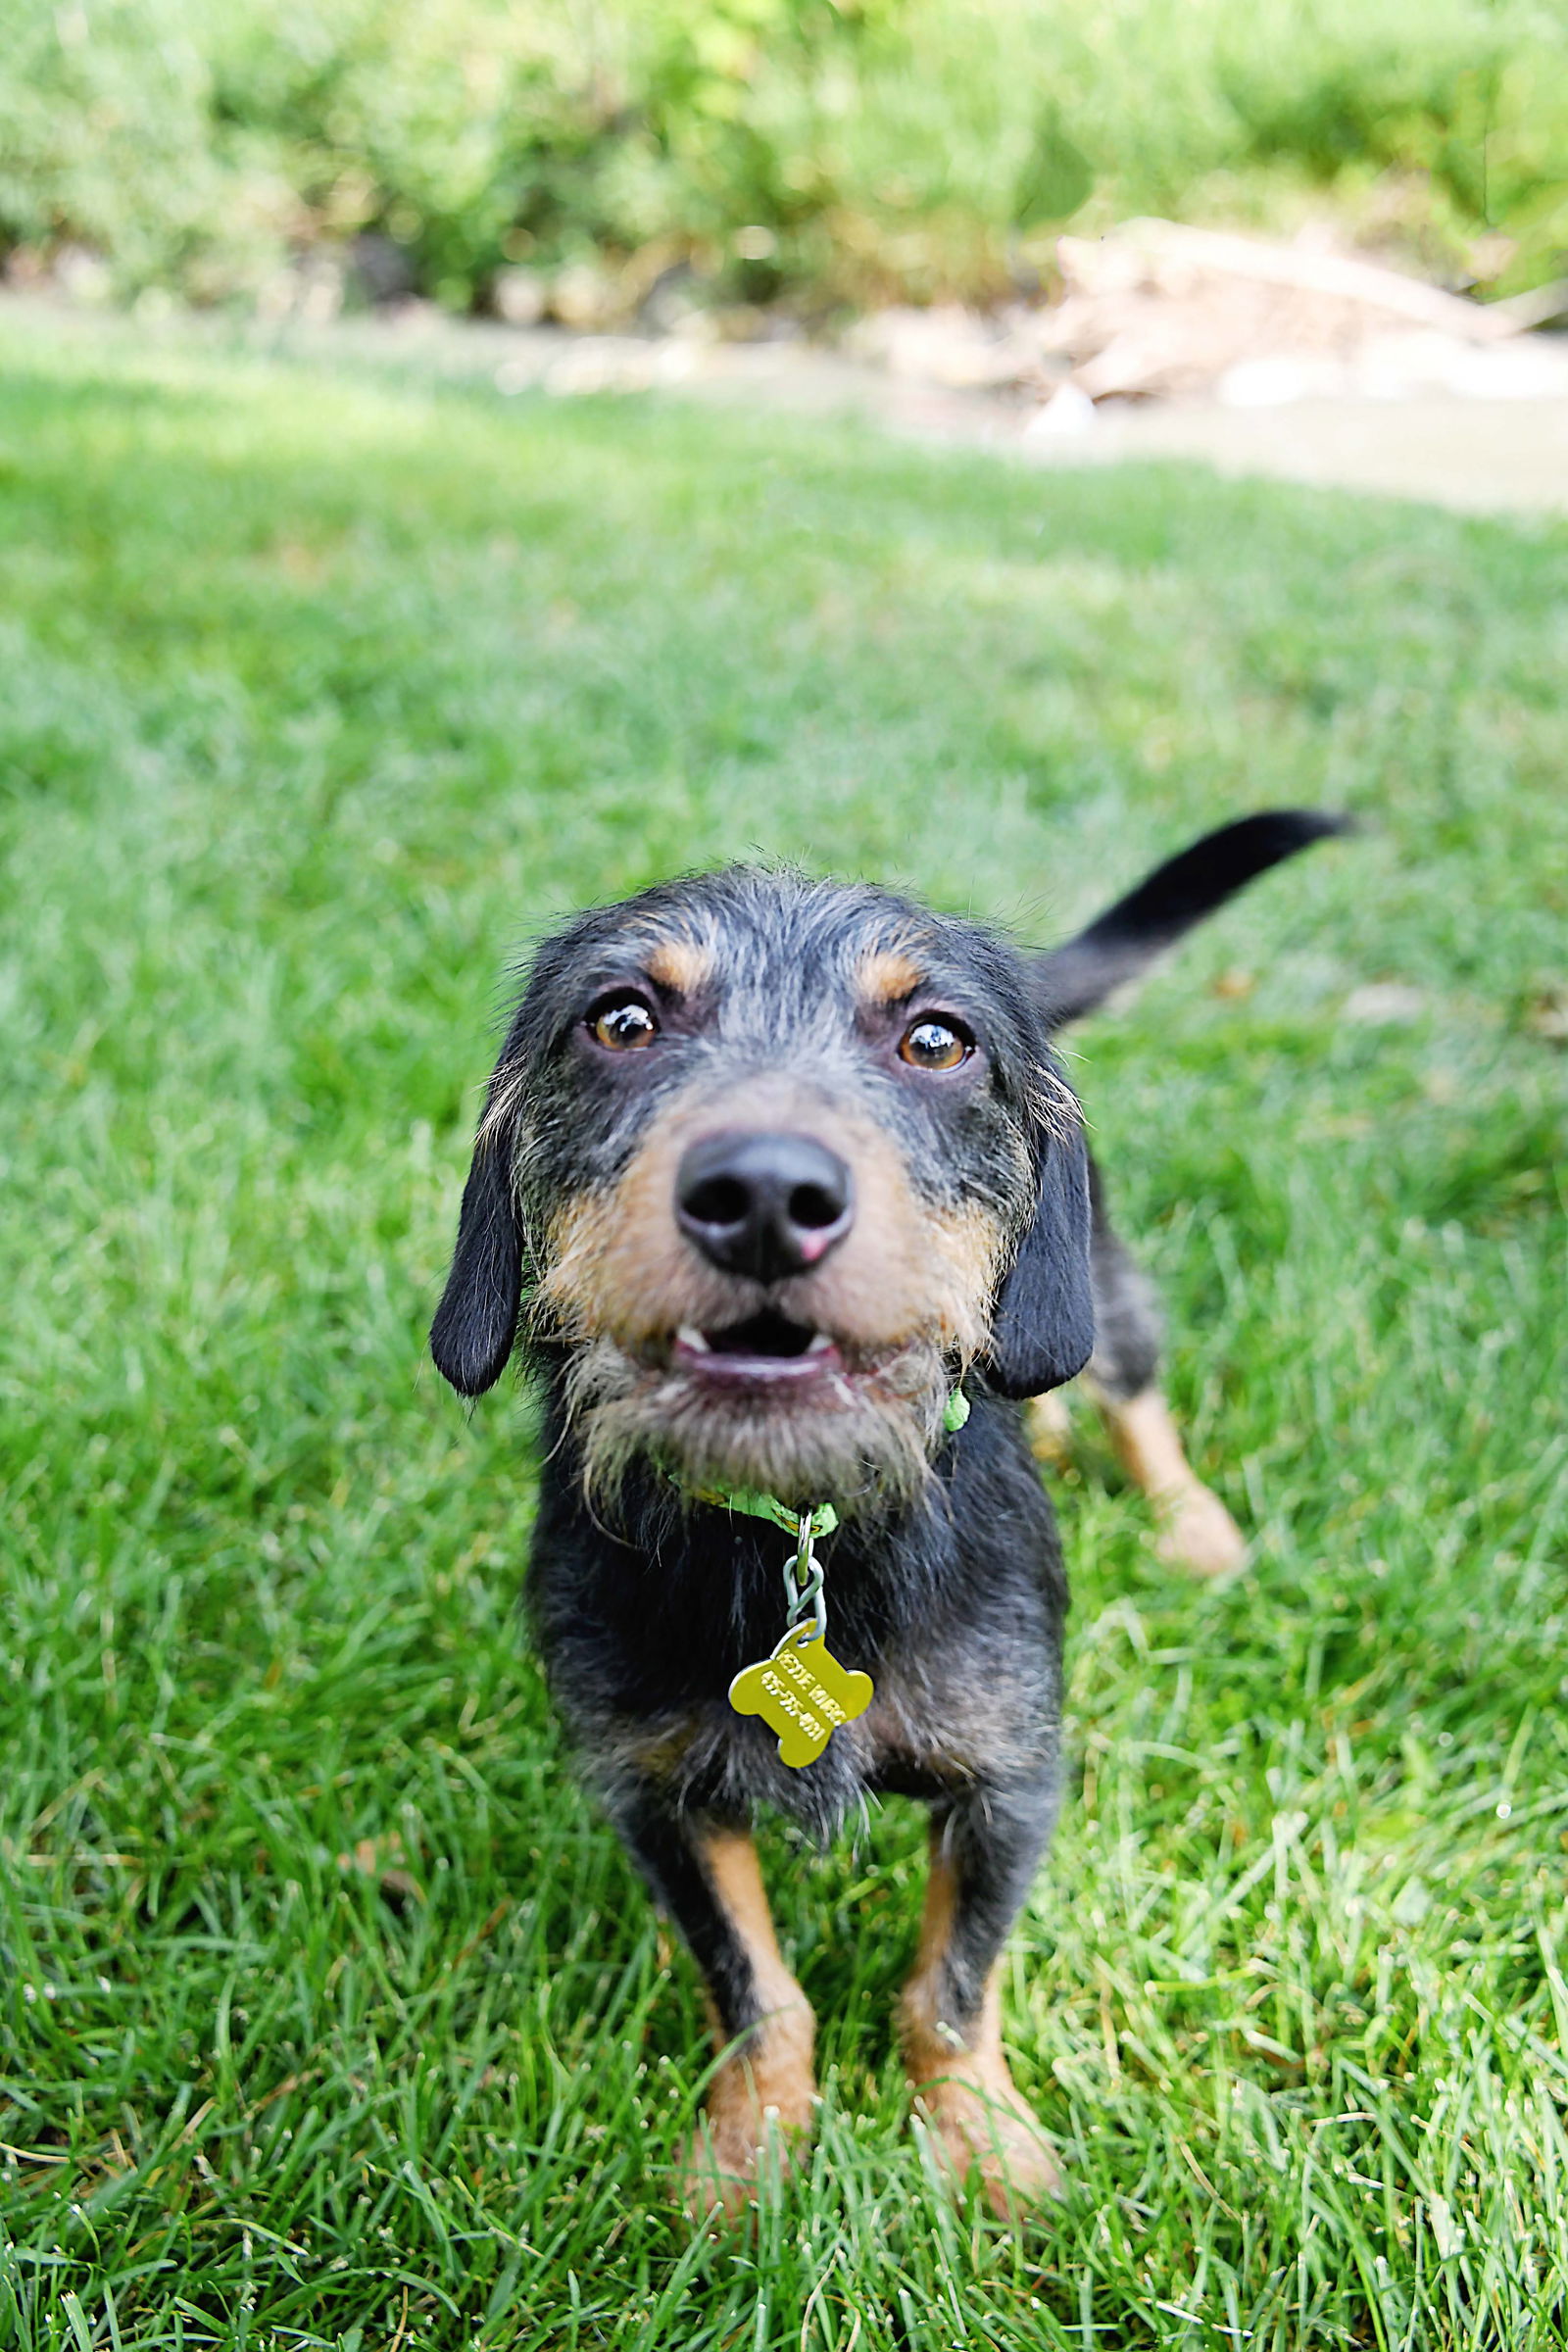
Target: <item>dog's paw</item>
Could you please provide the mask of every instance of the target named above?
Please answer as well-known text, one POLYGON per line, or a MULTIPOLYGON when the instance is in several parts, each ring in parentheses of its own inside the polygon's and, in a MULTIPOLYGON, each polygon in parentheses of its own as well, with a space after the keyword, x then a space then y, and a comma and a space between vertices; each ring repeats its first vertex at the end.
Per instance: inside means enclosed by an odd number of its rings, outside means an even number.
POLYGON ((688 2142, 677 2175, 680 2201, 694 2224, 740 2224, 752 2206, 789 2176, 808 2133, 806 2124, 786 2125, 773 2110, 761 2117, 755 2108, 744 2114, 708 2111, 688 2142))
POLYGON ((1248 1542, 1226 1506, 1212 1491, 1196 1481, 1153 1498, 1159 1530, 1154 1545, 1158 1558, 1203 1577, 1217 1577, 1234 1571, 1246 1564, 1248 1542))
POLYGON ((1069 1466, 1072 1458, 1072 1429, 1069 1408, 1060 1394, 1054 1392, 1028 1400, 1024 1409, 1027 1440, 1035 1459, 1048 1467, 1060 1470, 1069 1466))
POLYGON ((1061 2178, 1037 2119, 1021 2102, 1009 2082, 1004 2091, 984 2089, 978 2082, 956 2074, 925 2082, 917 2092, 916 2106, 931 2130, 933 2144, 952 2187, 960 2191, 975 2175, 989 2207, 999 2219, 1016 2223, 1061 2192, 1061 2178))
POLYGON ((683 2154, 678 2179, 682 2204, 694 2222, 738 2222, 759 2198, 788 2176, 808 2139, 816 2099, 808 2062, 794 2062, 754 2067, 736 2059, 725 2063, 712 2083, 705 2112, 683 2154))

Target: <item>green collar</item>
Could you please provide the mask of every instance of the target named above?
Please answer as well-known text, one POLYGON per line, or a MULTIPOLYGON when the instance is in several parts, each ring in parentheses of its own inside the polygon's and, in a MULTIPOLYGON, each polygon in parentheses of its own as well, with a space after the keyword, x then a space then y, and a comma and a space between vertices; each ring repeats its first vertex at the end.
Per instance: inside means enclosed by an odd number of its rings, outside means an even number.
POLYGON ((744 1488, 730 1491, 692 1490, 694 1498, 706 1503, 768 1520, 797 1540, 806 1521, 806 1531, 812 1541, 830 1534, 839 1524, 837 1510, 830 1504, 822 1504, 808 1514, 794 1511, 770 1494, 758 1490, 744 1488))
MULTIPOLYGON (((672 1483, 682 1487, 692 1500, 765 1519, 796 1539, 806 1533, 812 1542, 833 1532, 840 1522, 833 1504, 823 1503, 808 1514, 795 1511, 767 1492, 747 1488, 725 1491, 684 1487, 686 1483, 670 1474, 672 1483)), ((964 1426, 970 1414, 970 1400, 959 1387, 952 1389, 942 1415, 944 1430, 953 1435, 964 1426)))

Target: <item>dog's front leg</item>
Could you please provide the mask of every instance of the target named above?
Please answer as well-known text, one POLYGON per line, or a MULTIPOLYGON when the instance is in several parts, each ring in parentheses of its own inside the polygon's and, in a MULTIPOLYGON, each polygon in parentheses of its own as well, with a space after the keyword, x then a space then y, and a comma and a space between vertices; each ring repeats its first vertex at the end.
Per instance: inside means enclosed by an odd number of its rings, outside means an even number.
POLYGON ((778 1947, 752 1838, 746 1829, 673 1811, 652 1790, 617 1810, 617 1826, 629 1851, 690 1948, 701 1971, 719 2065, 709 2094, 705 2116, 682 2164, 680 2187, 689 2212, 702 2219, 716 2207, 732 2218, 741 2214, 756 2188, 759 2170, 768 2150, 787 2163, 791 2136, 809 2129, 814 2099, 812 2013, 778 1947))
POLYGON ((960 2180, 976 2166, 987 2200, 1003 2219, 1057 2189, 1060 2180, 1036 2119, 1016 2093, 1002 2046, 999 1979, 1000 1954, 1053 1828, 1056 1808, 1054 1773, 1004 1788, 991 1785, 932 1813, 930 1872, 918 1958, 900 2006, 906 2068, 920 2108, 935 2130, 942 2153, 960 2180))

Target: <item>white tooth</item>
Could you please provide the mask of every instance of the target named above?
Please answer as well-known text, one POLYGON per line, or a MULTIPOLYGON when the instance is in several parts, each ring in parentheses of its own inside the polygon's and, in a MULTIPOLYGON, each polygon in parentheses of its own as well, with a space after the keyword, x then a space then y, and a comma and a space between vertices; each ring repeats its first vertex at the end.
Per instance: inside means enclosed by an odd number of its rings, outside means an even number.
POLYGON ((677 1333, 678 1342, 690 1349, 700 1352, 710 1352, 709 1344, 703 1334, 693 1326, 680 1326, 677 1333))
POLYGON ((805 1352, 807 1355, 829 1351, 833 1344, 827 1333, 818 1332, 812 1336, 805 1352))

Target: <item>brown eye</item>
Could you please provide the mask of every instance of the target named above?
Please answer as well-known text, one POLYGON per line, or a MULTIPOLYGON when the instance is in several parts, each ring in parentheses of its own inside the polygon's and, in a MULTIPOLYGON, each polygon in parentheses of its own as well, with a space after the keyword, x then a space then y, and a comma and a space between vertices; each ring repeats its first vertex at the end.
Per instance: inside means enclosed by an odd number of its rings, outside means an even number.
POLYGON ((598 1043, 613 1052, 649 1047, 659 1033, 659 1025, 653 1013, 641 1000, 632 996, 608 1001, 589 1016, 588 1026, 598 1043))
POLYGON ((901 1041, 899 1051, 902 1059, 913 1067, 930 1071, 946 1071, 956 1067, 968 1058, 973 1050, 973 1040, 962 1029, 942 1020, 926 1018, 912 1024, 901 1041))

